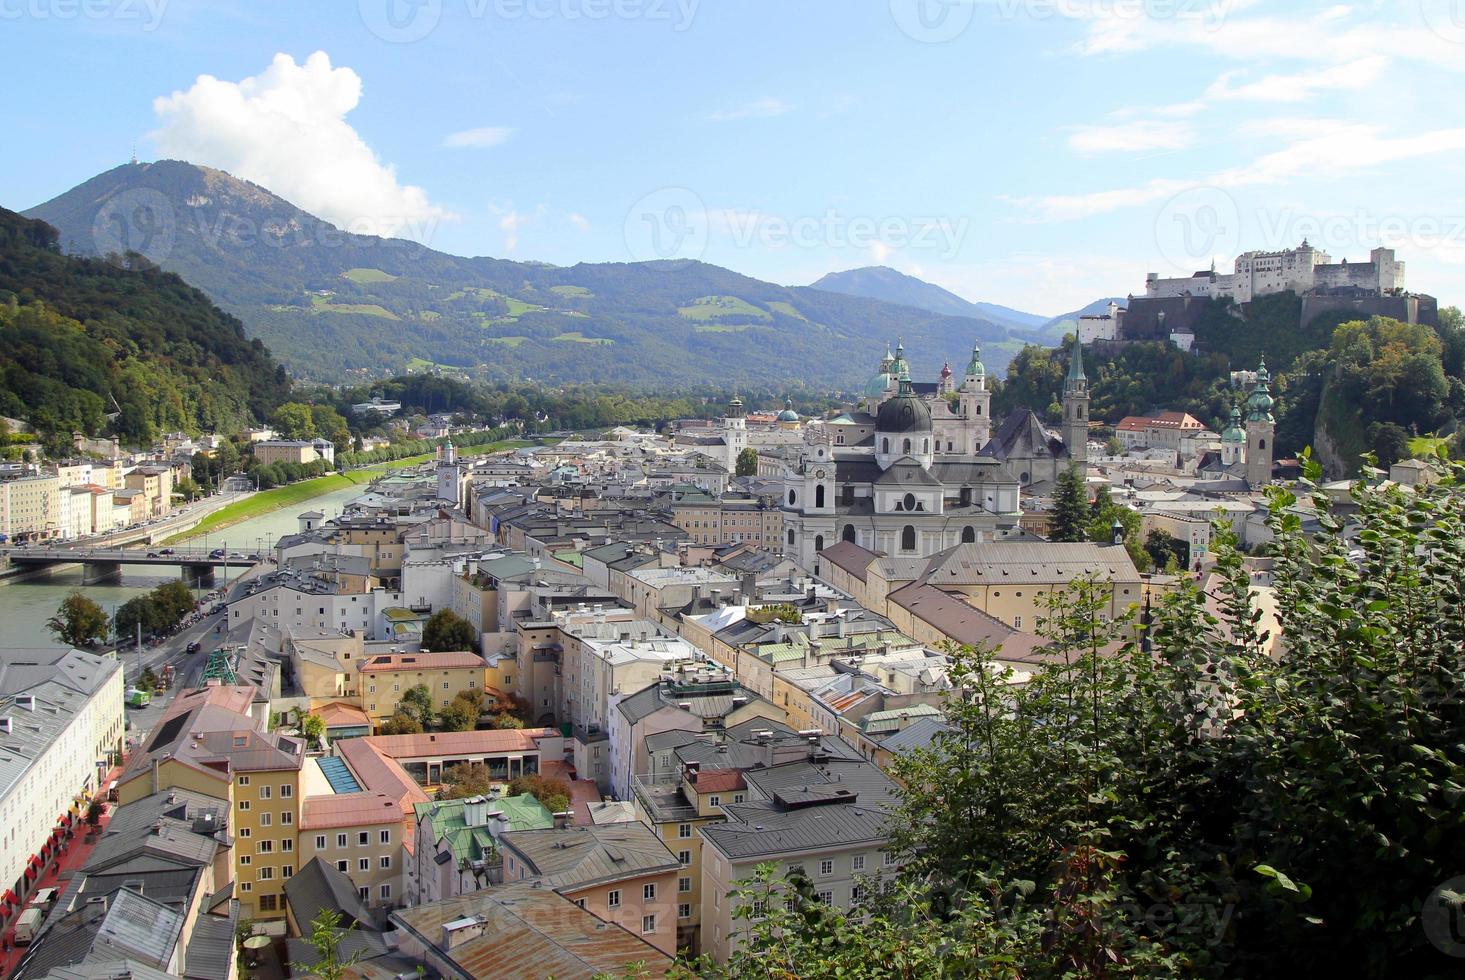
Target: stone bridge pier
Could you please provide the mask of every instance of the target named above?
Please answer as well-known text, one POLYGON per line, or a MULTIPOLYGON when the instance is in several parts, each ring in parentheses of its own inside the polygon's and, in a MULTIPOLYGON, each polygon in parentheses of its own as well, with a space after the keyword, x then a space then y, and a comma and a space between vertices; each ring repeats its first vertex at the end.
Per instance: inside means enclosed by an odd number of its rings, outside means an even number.
POLYGON ((88 562, 82 564, 82 585, 88 585, 97 584, 103 582, 118 582, 122 576, 122 564, 117 562, 88 562))
POLYGON ((211 565, 183 565, 183 579, 190 589, 202 588, 207 589, 212 589, 216 583, 215 568, 211 565))

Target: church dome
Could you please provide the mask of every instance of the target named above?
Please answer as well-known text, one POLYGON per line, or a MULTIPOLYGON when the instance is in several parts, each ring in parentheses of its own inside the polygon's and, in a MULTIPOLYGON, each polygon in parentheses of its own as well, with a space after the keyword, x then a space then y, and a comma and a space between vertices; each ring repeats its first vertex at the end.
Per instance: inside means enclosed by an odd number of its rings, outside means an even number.
POLYGON ((876 432, 895 434, 913 432, 929 432, 932 428, 930 410, 922 399, 916 396, 908 380, 902 380, 898 393, 880 405, 877 415, 876 432))
POLYGON ((1223 432, 1221 438, 1223 443, 1245 443, 1245 433, 1241 423, 1241 415, 1239 409, 1233 407, 1228 427, 1223 432))
POLYGON ((981 359, 979 345, 974 343, 972 354, 966 369, 966 375, 971 377, 980 378, 985 378, 985 367, 981 359))
POLYGON ((790 400, 786 399, 786 404, 784 409, 776 417, 778 422, 797 422, 801 419, 796 411, 794 411, 790 400))
POLYGON ((892 381, 892 375, 886 372, 881 372, 871 377, 864 387, 864 394, 868 397, 879 397, 884 395, 889 388, 892 381))

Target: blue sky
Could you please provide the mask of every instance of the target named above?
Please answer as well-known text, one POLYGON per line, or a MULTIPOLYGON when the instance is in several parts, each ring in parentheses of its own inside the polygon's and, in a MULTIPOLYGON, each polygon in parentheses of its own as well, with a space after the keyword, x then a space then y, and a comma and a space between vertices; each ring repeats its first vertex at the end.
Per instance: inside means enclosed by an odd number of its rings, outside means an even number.
POLYGON ((1146 270, 1172 274, 1230 260, 1239 249, 1287 247, 1306 236, 1338 258, 1361 259, 1377 243, 1394 246, 1408 265, 1410 287, 1458 304, 1465 287, 1465 1, 1336 4, 1247 0, 615 0, 0 0, 10 83, 3 96, 13 148, 0 158, 0 204, 28 208, 127 158, 181 157, 246 176, 339 225, 418 238, 441 250, 558 263, 695 256, 776 283, 805 284, 830 271, 883 262, 970 297, 1055 315, 1101 295, 1141 291, 1146 270))

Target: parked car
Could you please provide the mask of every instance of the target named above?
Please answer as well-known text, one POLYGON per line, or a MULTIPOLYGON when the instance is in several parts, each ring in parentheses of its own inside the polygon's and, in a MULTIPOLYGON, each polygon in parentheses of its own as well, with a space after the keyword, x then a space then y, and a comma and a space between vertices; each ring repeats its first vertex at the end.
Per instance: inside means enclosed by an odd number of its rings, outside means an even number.
POLYGON ((29 944, 33 939, 41 924, 45 912, 41 907, 32 905, 24 910, 16 921, 14 928, 14 942, 18 945, 29 944))
POLYGON ((189 654, 193 654, 199 652, 201 649, 201 643, 198 641, 192 641, 187 646, 185 651, 189 654))

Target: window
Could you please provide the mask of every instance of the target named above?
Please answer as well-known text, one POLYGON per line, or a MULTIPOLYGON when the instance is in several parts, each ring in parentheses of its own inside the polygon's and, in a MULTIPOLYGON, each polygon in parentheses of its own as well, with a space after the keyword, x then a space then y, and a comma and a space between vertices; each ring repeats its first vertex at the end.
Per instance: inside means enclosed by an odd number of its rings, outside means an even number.
POLYGON ((315 838, 315 848, 318 850, 325 850, 327 839, 325 835, 317 835, 315 838))
POLYGON ((576 899, 575 902, 576 906, 581 909, 586 909, 586 900, 582 898, 580 899, 576 899))
POLYGON ((909 455, 912 448, 912 444, 910 438, 903 439, 903 454, 909 455))
POLYGON ((822 876, 829 876, 833 874, 833 860, 821 860, 819 874, 822 876))
POLYGON ((825 505, 825 487, 823 484, 816 486, 815 495, 815 508, 823 508, 825 505))
POLYGON ((263 827, 267 827, 271 826, 272 820, 272 814, 268 812, 262 812, 260 815, 260 825, 263 827))
POLYGON ((389 855, 380 856, 380 869, 385 870, 390 870, 392 866, 392 859, 389 855))
POLYGON ((448 690, 449 688, 449 683, 445 681, 442 685, 443 690, 448 690))
POLYGON ((381 900, 386 901, 391 899, 391 885, 385 883, 380 885, 379 890, 379 896, 381 900))
POLYGON ((964 543, 974 543, 976 540, 975 529, 969 526, 962 529, 961 540, 964 543))
POLYGON ((273 840, 260 840, 257 845, 257 851, 261 854, 273 853, 273 840))
POLYGON ((678 882, 678 892, 682 893, 691 892, 691 877, 679 877, 678 882))
POLYGON ((859 902, 865 897, 866 891, 865 886, 857 884, 852 887, 851 894, 852 902, 859 902))
POLYGON ((239 859, 241 866, 250 866, 252 863, 252 857, 249 855, 241 855, 239 859))
POLYGON ((248 811, 250 808, 250 801, 246 800, 242 800, 238 801, 238 810, 244 811, 248 811))
POLYGON ((609 891, 607 898, 607 902, 608 908, 614 909, 620 907, 621 903, 621 893, 619 889, 609 891))
POLYGON ((270 894, 260 896, 260 907, 261 911, 275 911, 277 896, 270 894))
POLYGON ((272 788, 268 785, 264 785, 259 788, 259 795, 260 799, 270 799, 271 797, 272 788))
POLYGON ((357 842, 358 846, 369 846, 369 832, 359 832, 358 835, 357 842))
POLYGON ((793 529, 788 529, 786 536, 788 545, 792 546, 795 542, 795 533, 793 529))
POLYGON ((363 901, 367 901, 369 897, 369 888, 366 886, 360 886, 358 889, 359 898, 363 901))
POLYGON ((293 798, 293 786, 286 784, 280 787, 280 796, 282 799, 287 798, 293 798))
POLYGON ((884 852, 882 862, 884 867, 893 867, 897 863, 895 854, 892 852, 884 852))
POLYGON ((683 866, 691 864, 691 852, 688 850, 683 850, 678 852, 678 860, 683 866))
POLYGON ((914 526, 907 525, 902 529, 901 536, 901 549, 908 551, 914 551, 916 547, 916 534, 914 526))
POLYGON ((852 866, 852 870, 856 872, 860 872, 865 870, 865 855, 857 855, 853 857, 852 866))
POLYGON ((643 886, 643 900, 648 901, 654 901, 656 898, 656 883, 648 883, 643 886))
POLYGON ((287 879, 293 876, 294 869, 294 865, 283 865, 281 871, 281 877, 287 879))
POLYGON ((366 872, 370 870, 370 858, 360 858, 358 861, 358 871, 362 872, 366 872))
POLYGON ((280 814, 280 821, 282 825, 293 825, 293 812, 289 811, 282 811, 280 814))
POLYGON ((245 827, 239 829, 239 836, 242 838, 249 838, 252 832, 250 828, 245 827))
POLYGON ((337 870, 343 873, 347 873, 349 865, 346 860, 338 860, 336 863, 337 870))
POLYGON ((678 825, 678 838, 683 839, 689 839, 692 835, 692 825, 688 823, 683 823, 678 825))
POLYGON ((336 837, 336 848, 346 848, 348 845, 348 835, 345 833, 338 833, 336 837))
POLYGON ((902 509, 909 511, 915 511, 917 502, 914 494, 907 492, 902 499, 902 509))
POLYGON ((654 915, 644 915, 642 921, 642 934, 648 934, 654 933, 656 929, 656 916, 654 915))
POLYGON ((240 888, 242 892, 252 892, 252 883, 245 881, 240 883, 240 888))
POLYGON ((1018 615, 1014 616, 1013 623, 1015 629, 1022 629, 1022 616, 1018 615))
POLYGON ((250 777, 247 775, 240 775, 238 778, 238 786, 246 786, 250 785, 250 777))
POLYGON ((823 890, 816 893, 816 899, 824 904, 831 905, 833 904, 833 894, 831 890, 823 890))
POLYGON ((274 868, 266 866, 258 869, 257 876, 259 880, 272 880, 274 876, 274 868))
POLYGON ((286 852, 293 852, 294 840, 290 838, 281 839, 281 851, 286 852))
POLYGON ((708 802, 710 806, 717 807, 721 807, 721 802, 720 795, 714 794, 709 797, 708 802))
POLYGON ((881 450, 883 454, 889 454, 890 450, 890 443, 888 437, 882 439, 882 448, 881 450))
POLYGON ((743 803, 745 800, 745 794, 740 792, 734 794, 733 803, 743 803))
POLYGON ((691 905, 688 903, 680 903, 678 906, 678 919, 689 919, 691 916, 691 905))

